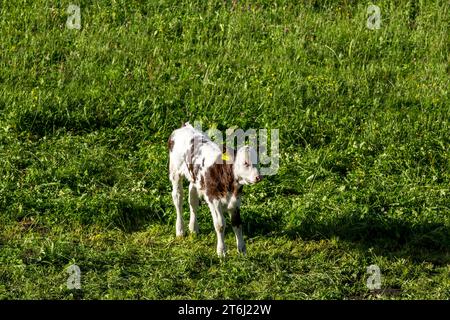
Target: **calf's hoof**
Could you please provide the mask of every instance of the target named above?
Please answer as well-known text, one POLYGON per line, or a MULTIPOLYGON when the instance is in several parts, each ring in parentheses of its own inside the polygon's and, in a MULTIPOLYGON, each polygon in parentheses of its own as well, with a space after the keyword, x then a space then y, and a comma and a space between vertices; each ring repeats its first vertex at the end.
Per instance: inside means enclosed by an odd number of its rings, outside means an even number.
POLYGON ((189 230, 191 234, 198 234, 199 232, 199 228, 197 223, 193 224, 190 224, 189 226, 189 230))
POLYGON ((184 236, 184 230, 181 230, 177 229, 176 232, 176 237, 179 238, 183 238, 184 236))
POLYGON ((217 254, 219 258, 225 258, 226 254, 226 248, 219 248, 218 246, 217 250, 217 254))
POLYGON ((237 248, 238 253, 242 255, 246 256, 246 246, 244 245, 242 246, 237 248))

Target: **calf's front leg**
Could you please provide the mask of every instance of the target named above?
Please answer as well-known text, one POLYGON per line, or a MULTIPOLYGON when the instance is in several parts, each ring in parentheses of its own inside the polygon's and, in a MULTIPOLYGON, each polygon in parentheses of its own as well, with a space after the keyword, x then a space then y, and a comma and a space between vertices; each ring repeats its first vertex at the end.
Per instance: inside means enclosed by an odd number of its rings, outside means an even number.
POLYGON ((240 215, 240 209, 241 208, 237 207, 233 209, 230 209, 231 222, 233 230, 235 234, 237 245, 237 247, 238 253, 246 255, 246 246, 243 238, 242 229, 242 221, 240 215))
POLYGON ((226 225, 224 216, 223 215, 221 206, 218 200, 208 201, 208 205, 210 209, 212 216, 217 237, 217 255, 220 257, 225 257, 226 253, 226 248, 224 240, 225 238, 225 229, 226 225))

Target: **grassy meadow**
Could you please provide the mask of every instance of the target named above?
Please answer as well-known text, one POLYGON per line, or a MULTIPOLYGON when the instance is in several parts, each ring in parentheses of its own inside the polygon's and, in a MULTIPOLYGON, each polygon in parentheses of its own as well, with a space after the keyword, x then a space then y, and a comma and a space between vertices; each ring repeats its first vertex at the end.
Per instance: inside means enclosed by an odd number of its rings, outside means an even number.
MULTIPOLYGON (((381 29, 370 30, 367 25, 369 1, 345 0, 268 1, 156 0, 71 1, 81 8, 81 30, 67 28, 69 1, 0 0, 0 299, 450 299, 450 5, 448 1, 375 1, 381 11, 381 29), (245 186, 241 210, 248 255, 239 257, 229 219, 226 237, 228 256, 222 261, 215 254, 216 237, 207 205, 201 205, 199 215, 200 235, 175 238, 175 214, 168 175, 167 137, 184 121, 200 121, 203 128, 280 129, 280 167, 278 173, 253 186, 245 186), (381 268, 381 290, 371 291, 366 285, 369 264, 381 268), (69 290, 67 268, 74 263, 81 269, 81 290, 69 290)), ((187 200, 183 209, 188 220, 187 200)))

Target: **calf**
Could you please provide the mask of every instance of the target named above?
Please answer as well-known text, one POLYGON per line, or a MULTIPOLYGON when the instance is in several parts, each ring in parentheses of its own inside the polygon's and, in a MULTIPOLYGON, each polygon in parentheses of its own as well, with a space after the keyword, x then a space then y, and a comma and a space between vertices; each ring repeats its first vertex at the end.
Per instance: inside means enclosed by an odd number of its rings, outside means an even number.
POLYGON ((221 149, 218 145, 211 141, 207 135, 186 123, 183 127, 175 130, 171 135, 168 142, 169 152, 169 176, 173 187, 172 196, 177 215, 176 224, 176 235, 180 237, 184 235, 184 223, 182 215, 183 198, 182 175, 189 181, 189 195, 190 215, 189 230, 193 233, 198 233, 198 226, 196 216, 200 198, 204 199, 208 205, 211 212, 217 237, 217 253, 219 257, 225 256, 226 248, 224 241, 225 226, 224 211, 228 211, 231 216, 231 223, 236 237, 238 253, 245 253, 246 249, 242 234, 242 223, 240 215, 240 202, 242 185, 258 183, 262 178, 256 165, 257 159, 256 151, 248 146, 240 147, 236 153, 230 148, 221 149))

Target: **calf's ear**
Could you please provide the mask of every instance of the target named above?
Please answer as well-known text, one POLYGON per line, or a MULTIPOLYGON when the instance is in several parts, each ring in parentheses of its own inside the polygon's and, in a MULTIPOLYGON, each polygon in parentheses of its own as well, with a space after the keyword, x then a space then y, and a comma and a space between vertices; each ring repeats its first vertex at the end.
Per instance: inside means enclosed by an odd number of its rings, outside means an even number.
POLYGON ((258 155, 256 151, 253 147, 249 146, 245 146, 245 151, 244 149, 245 155, 245 161, 247 161, 254 165, 258 164, 258 155))
POLYGON ((248 146, 243 146, 239 148, 236 155, 237 155, 237 160, 243 164, 245 162, 250 162, 250 156, 248 150, 248 146))

